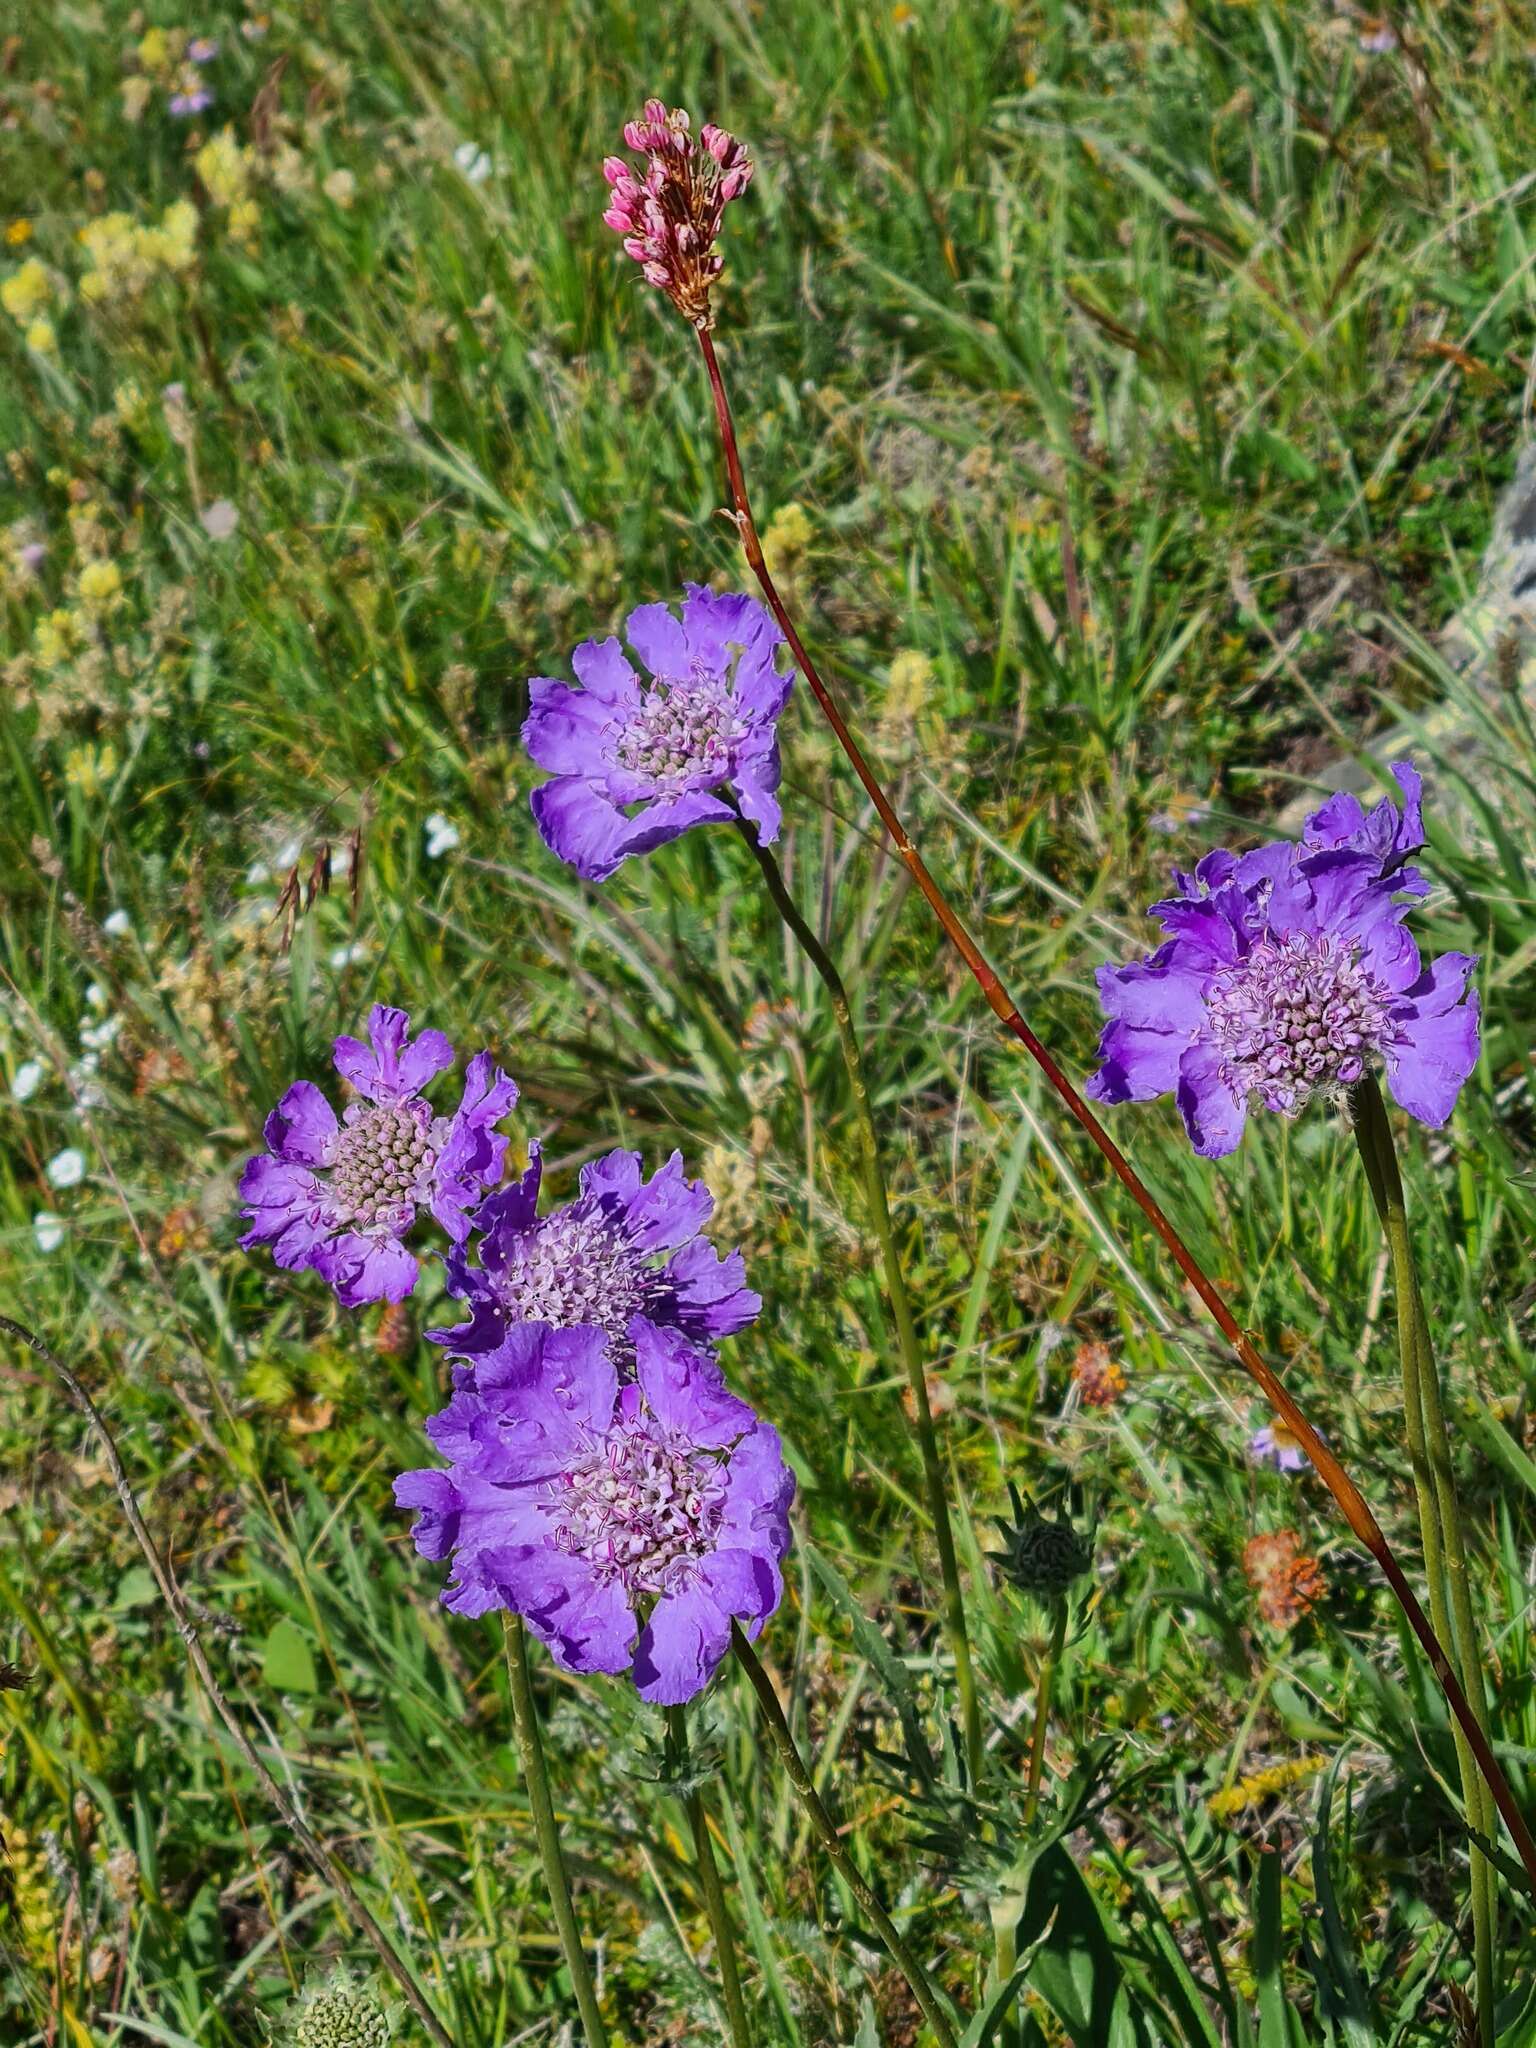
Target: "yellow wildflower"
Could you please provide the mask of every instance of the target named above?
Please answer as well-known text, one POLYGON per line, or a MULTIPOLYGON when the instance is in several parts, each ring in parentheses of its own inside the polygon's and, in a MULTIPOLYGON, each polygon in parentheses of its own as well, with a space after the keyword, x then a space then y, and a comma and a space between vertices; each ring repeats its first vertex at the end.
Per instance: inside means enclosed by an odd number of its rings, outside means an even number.
POLYGON ((204 144, 195 157, 196 171, 213 203, 231 209, 246 197, 249 183, 249 157, 236 140, 233 128, 228 126, 204 144))
POLYGON ((166 70, 173 62, 179 60, 185 37, 178 31, 172 37, 161 27, 151 27, 140 40, 137 51, 139 62, 146 71, 159 72, 166 70))
POLYGON ((154 87, 150 80, 141 74, 133 74, 122 81, 121 89, 124 119, 131 124, 137 123, 142 117, 153 95, 154 87))
POLYGON ((59 608, 39 619, 34 630, 34 648, 40 662, 49 667, 56 667, 68 660, 82 642, 81 622, 73 612, 59 608))
POLYGON ((89 800, 99 797, 116 772, 119 763, 115 747, 108 742, 99 747, 85 743, 69 750, 65 758, 65 779, 89 800))
POLYGON ((52 286, 46 269, 38 259, 32 258, 23 263, 0 283, 0 304, 17 324, 24 324, 34 319, 52 299, 52 286))
POLYGON ((136 232, 137 249, 144 262, 152 268, 160 267, 172 272, 185 271, 195 260, 195 242, 198 218, 196 209, 190 201, 181 200, 166 208, 157 226, 140 228, 136 232))
POLYGON ((1278 1764, 1252 1774, 1213 1795, 1206 1803, 1214 1819, 1229 1819, 1307 1782, 1324 1768, 1325 1758, 1309 1756, 1278 1764))
POLYGON ((791 576, 808 550, 814 536, 814 531, 805 509, 798 502, 792 502, 780 508, 774 513, 762 537, 763 551, 771 573, 776 577, 791 576))
POLYGON ((258 237, 260 214, 260 206, 256 199, 248 197, 237 201, 230 207, 227 224, 231 239, 243 247, 254 247, 258 237))
POLYGON ((117 418, 123 425, 135 430, 142 429, 148 418, 148 399, 136 380, 128 379, 114 388, 113 405, 117 418))
POLYGON ((99 560, 86 563, 80 571, 77 580, 77 590, 81 603, 91 612, 99 614, 115 609, 121 601, 122 577, 114 561, 99 560))
POLYGON ((93 265, 80 282, 80 295, 93 304, 143 289, 149 273, 137 241, 135 224, 129 214, 117 210, 89 221, 78 232, 77 239, 93 265))
POLYGON ((343 210, 350 209, 355 195, 356 179, 352 172, 345 169, 333 170, 325 179, 322 188, 326 197, 343 210))
POLYGON ((24 246, 31 238, 33 232, 32 223, 24 218, 16 218, 9 223, 5 231, 5 242, 12 247, 24 246))
POLYGON ((51 321, 46 318, 37 318, 27 327, 24 337, 26 348, 40 355, 50 356, 56 354, 58 348, 56 332, 51 321))

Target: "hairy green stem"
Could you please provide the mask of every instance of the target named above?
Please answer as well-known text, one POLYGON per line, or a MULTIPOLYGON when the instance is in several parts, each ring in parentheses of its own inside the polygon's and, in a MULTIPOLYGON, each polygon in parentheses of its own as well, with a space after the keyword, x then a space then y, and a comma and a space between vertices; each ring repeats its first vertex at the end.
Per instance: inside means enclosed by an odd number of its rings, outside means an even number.
POLYGON ((944 1586, 945 1620, 960 1698, 968 1767, 973 1785, 979 1779, 982 1751, 981 1720, 947 1488, 936 1433, 923 1355, 893 1228, 877 1132, 849 997, 838 969, 794 901, 776 860, 749 823, 741 818, 738 828, 758 863, 772 901, 828 991, 858 1125, 860 1166, 870 1222, 879 1245, 886 1289, 914 1408, 926 1488, 944 1586))
MULTIPOLYGON (((700 1888, 714 1941, 731 2048, 752 2048, 752 2037, 739 1974, 734 1931, 712 1843, 702 1795, 696 1788, 680 1794, 691 1829, 700 1888)), ((672 1767, 686 1769, 690 1754, 685 1707, 667 1707, 666 1714, 672 1767)))
POLYGON ((601 2014, 577 1922, 550 1791, 528 1664, 526 1630, 520 1614, 504 1614, 505 1648, 516 1740, 545 1880, 588 2048, 607 2048, 608 2036, 601 2014))
POLYGON ((1038 1810, 1047 1734, 1055 1676, 1064 1649, 1068 1611, 1065 1596, 1056 1600, 1051 1637, 1037 1677, 1035 1713, 1028 1772, 1024 1819, 1025 1826, 1033 1825, 1038 1810))
MULTIPOLYGON (((1452 1646, 1462 1686, 1478 1725, 1487 1735, 1489 1716, 1447 1426, 1407 1222, 1404 1190, 1390 1120, 1374 1077, 1367 1077, 1350 1091, 1351 1118, 1371 1192, 1389 1247, 1396 1295, 1405 1423, 1416 1494, 1432 1622, 1441 1639, 1452 1646)), ((1474 1847, 1469 1858, 1479 2030, 1485 2047, 1493 2042, 1496 1995, 1496 1883, 1490 1862, 1474 1847)), ((1467 1820, 1490 1840, 1497 1825, 1494 1802, 1463 1732, 1453 1724, 1467 1820)))
POLYGON ((770 1678, 739 1625, 733 1622, 733 1650, 756 1696, 771 1740, 802 1805, 831 1862, 845 1880, 892 1959, 908 1983, 941 2048, 957 2048, 955 2031, 942 1998, 850 1855, 837 1826, 817 1790, 810 1770, 796 1744, 770 1678))

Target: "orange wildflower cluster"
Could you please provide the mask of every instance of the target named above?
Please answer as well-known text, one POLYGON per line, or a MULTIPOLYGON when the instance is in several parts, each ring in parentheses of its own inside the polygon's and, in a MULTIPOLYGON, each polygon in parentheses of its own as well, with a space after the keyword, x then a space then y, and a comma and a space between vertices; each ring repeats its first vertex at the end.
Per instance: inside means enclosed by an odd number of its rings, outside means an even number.
POLYGON ((1300 1536, 1291 1529, 1253 1536, 1245 1545, 1243 1559, 1245 1573, 1256 1594, 1261 1617, 1276 1628, 1289 1629, 1314 1608, 1325 1590, 1325 1581, 1317 1558, 1302 1551, 1300 1536))
POLYGON ((1071 1371, 1083 1405, 1103 1409, 1110 1408, 1127 1391, 1128 1378, 1121 1365, 1112 1358, 1108 1346, 1100 1340, 1082 1344, 1074 1355, 1071 1371))

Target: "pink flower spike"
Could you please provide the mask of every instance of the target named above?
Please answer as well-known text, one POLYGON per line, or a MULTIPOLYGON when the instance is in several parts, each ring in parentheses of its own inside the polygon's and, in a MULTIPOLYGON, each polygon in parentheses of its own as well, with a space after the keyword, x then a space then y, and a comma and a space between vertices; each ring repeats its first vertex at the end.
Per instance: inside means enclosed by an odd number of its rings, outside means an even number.
POLYGON ((602 170, 614 196, 603 216, 604 223, 621 236, 625 252, 692 325, 703 330, 713 325, 709 289, 724 267, 716 246, 725 206, 747 189, 753 166, 743 143, 715 123, 705 124, 696 143, 687 111, 654 98, 647 100, 640 116, 624 124, 624 144, 645 160, 642 171, 629 168, 618 156, 604 158, 602 170))

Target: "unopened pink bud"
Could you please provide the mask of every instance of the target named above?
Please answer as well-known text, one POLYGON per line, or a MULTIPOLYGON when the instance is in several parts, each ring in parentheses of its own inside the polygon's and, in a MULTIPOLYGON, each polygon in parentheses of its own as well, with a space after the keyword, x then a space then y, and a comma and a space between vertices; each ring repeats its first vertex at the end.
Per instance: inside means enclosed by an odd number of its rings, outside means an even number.
POLYGON ((752 175, 752 164, 747 162, 725 173, 721 178, 719 190, 722 202, 730 202, 740 195, 749 185, 752 175))
POLYGON ((602 173, 606 181, 613 186, 617 186, 623 181, 631 178, 630 166, 621 158, 613 154, 603 160, 602 173))

